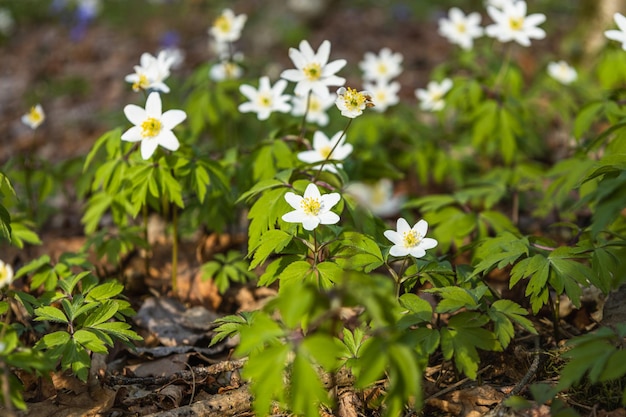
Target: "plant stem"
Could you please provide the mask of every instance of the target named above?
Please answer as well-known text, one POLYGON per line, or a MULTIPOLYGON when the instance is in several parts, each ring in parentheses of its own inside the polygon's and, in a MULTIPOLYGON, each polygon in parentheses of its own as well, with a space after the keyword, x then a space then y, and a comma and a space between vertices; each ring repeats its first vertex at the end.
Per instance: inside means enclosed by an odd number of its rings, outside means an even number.
POLYGON ((172 216, 172 275, 171 277, 172 291, 175 296, 177 292, 177 276, 178 254, 178 209, 176 205, 172 203, 172 210, 171 208, 172 216))
POLYGON ((331 159, 332 154, 337 147, 341 142, 341 140, 345 137, 346 133, 350 126, 353 120, 353 118, 349 118, 349 120, 341 135, 330 151, 326 157, 322 162, 317 173, 314 178, 313 183, 317 180, 321 173, 325 164, 331 159))
POLYGON ((510 64, 512 53, 512 49, 509 45, 506 50, 505 57, 498 73, 494 82, 493 89, 495 90, 504 77, 506 73, 508 70, 510 64))
POLYGON ((304 136, 306 132, 306 119, 308 114, 310 103, 310 102, 312 91, 309 91, 306 102, 305 111, 303 115, 301 125, 299 139, 302 140, 304 139, 304 136))
MULTIPOLYGON (((2 370, 2 374, 0 378, 2 386, 2 393, 4 401, 4 408, 7 412, 7 417, 14 417, 15 413, 12 406, 10 391, 10 387, 9 374, 10 370, 6 363, 7 362, 2 361, 1 366, 2 370)), ((5 339, 4 338, 6 331, 10 324, 10 317, 12 312, 9 300, 6 300, 9 304, 4 323, 3 324, 2 331, 0 331, 0 341, 5 339)))
MULTIPOLYGON (((149 242, 148 229, 148 211, 147 204, 143 204, 142 207, 143 226, 144 230, 144 237, 147 244, 149 242)), ((150 275, 149 274, 150 263, 148 250, 146 250, 144 254, 144 264, 146 276, 150 275)))

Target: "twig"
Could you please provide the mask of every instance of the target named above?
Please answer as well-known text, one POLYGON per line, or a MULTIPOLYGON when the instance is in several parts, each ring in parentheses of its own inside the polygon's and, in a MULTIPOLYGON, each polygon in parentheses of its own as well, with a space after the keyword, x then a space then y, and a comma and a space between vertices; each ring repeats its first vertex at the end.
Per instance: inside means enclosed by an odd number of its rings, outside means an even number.
MULTIPOLYGON (((436 398, 446 394, 465 384, 470 381, 470 378, 465 378, 461 380, 430 396, 423 403, 427 403, 428 401, 436 398)), ((478 371, 477 376, 483 373, 493 366, 489 365, 484 368, 478 371)))
POLYGON ((174 373, 166 376, 148 377, 131 377, 115 375, 108 376, 105 380, 105 383, 110 386, 117 385, 164 385, 178 380, 189 381, 194 381, 198 379, 203 379, 208 376, 212 376, 242 368, 246 362, 246 359, 222 362, 206 367, 194 367, 190 370, 186 370, 174 373))
POLYGON ((540 342, 540 337, 535 335, 535 351, 533 360, 528 370, 524 376, 502 400, 499 404, 482 417, 493 417, 498 416, 501 410, 506 407, 504 404, 506 400, 515 395, 518 395, 528 384, 537 372, 541 361, 540 342))

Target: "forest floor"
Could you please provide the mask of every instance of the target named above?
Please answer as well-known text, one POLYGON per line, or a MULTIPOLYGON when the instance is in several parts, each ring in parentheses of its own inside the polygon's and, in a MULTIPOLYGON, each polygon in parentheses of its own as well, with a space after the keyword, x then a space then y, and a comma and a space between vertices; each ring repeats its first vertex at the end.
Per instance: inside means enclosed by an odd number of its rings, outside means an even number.
MULTIPOLYGON (((121 273, 127 295, 138 313, 133 319, 134 327, 145 339, 134 352, 119 345, 106 356, 94 355, 88 384, 65 373, 53 373, 50 378, 35 378, 27 374, 17 373, 24 383, 29 412, 22 414, 35 417, 71 416, 217 416, 250 415, 250 396, 238 372, 244 361, 230 358, 235 339, 208 348, 214 329, 211 321, 225 314, 257 309, 275 290, 240 284, 221 295, 211 281, 200 280, 200 265, 216 254, 241 245, 246 237, 200 233, 181 242, 178 292, 170 292, 170 241, 160 218, 151 218, 151 268, 146 272, 142 255, 135 252, 125 259, 121 273)), ((185 7, 166 3, 164 12, 144 13, 132 6, 132 18, 98 19, 89 26, 80 40, 70 39, 71 26, 53 18, 25 18, 0 45, 0 163, 4 164, 24 154, 52 164, 86 156, 96 139, 123 118, 122 108, 136 99, 124 78, 138 62, 142 52, 156 53, 166 32, 175 32, 186 59, 173 76, 183 78, 199 65, 212 59, 207 32, 214 10, 197 1, 187 1, 185 7), (34 135, 19 119, 35 102, 42 102, 47 119, 34 135)), ((414 100, 413 89, 426 85, 432 68, 443 61, 451 48, 436 32, 437 13, 424 17, 418 25, 408 6, 382 7, 368 6, 350 7, 348 2, 340 2, 315 19, 305 19, 284 9, 284 1, 272 0, 273 5, 253 0, 233 2, 232 8, 253 17, 239 46, 249 61, 274 59, 274 67, 290 67, 287 50, 305 36, 313 46, 328 38, 332 43, 332 57, 347 59, 353 69, 346 77, 358 80, 358 63, 366 51, 377 51, 386 46, 403 53, 405 71, 400 78, 403 99, 414 100), (289 31, 293 40, 287 40, 276 28, 289 31), (278 13, 262 15, 262 7, 270 7, 278 13)), ((492 410, 523 379, 533 364, 539 366, 530 374, 532 382, 550 382, 558 378, 558 365, 549 353, 560 349, 565 339, 593 328, 593 315, 598 311, 590 306, 565 314, 559 342, 547 317, 536 324, 540 330, 543 355, 537 353, 534 338, 518 338, 505 352, 484 354, 479 382, 458 377, 448 361, 434 359, 425 372, 424 390, 425 416, 480 416, 492 410)), ((2 245, 0 258, 18 266, 46 253, 54 259, 64 252, 79 251, 86 240, 80 220, 83 209, 69 183, 67 193, 50 199, 50 214, 39 231, 43 244, 19 250, 2 245)), ((343 385, 335 388, 339 406, 337 416, 378 415, 366 406, 385 388, 381 385, 361 394, 350 389, 350 379, 347 375, 343 385)), ((584 415, 626 417, 625 409, 597 402, 598 393, 589 391, 571 395, 566 401, 584 415)), ((550 410, 545 406, 537 406, 516 415, 548 416, 550 410)), ((532 54, 520 56, 532 66, 532 54)), ((17 280, 14 286, 27 285, 17 280)))

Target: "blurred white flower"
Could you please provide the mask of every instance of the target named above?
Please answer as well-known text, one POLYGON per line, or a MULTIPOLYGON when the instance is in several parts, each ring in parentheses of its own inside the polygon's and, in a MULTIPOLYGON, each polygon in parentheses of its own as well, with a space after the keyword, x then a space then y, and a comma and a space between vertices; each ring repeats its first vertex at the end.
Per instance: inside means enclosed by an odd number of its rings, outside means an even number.
POLYGON ((7 264, 0 260, 0 289, 8 285, 12 282, 14 276, 12 266, 9 264, 7 264))
POLYGON ((43 109, 41 105, 37 104, 38 105, 33 106, 28 113, 23 115, 21 119, 22 122, 34 130, 38 128, 45 120, 45 114, 43 109))
POLYGON ((242 76, 243 72, 242 68, 235 62, 225 60, 212 66, 209 71, 209 77, 214 81, 221 82, 219 81, 238 79, 242 76))
POLYGON ((185 58, 185 54, 183 50, 177 47, 168 47, 161 50, 158 55, 159 56, 163 55, 165 61, 169 63, 169 68, 177 69, 181 66, 185 58))
POLYGON ((322 131, 315 131, 313 138, 313 149, 298 153, 297 158, 301 161, 309 164, 324 163, 322 170, 326 170, 330 172, 336 173, 338 168, 344 167, 341 162, 350 155, 353 149, 352 144, 346 143, 346 137, 343 131, 339 131, 329 139, 322 131))
POLYGON ((444 97, 453 85, 452 80, 446 78, 440 83, 433 81, 429 82, 426 89, 416 89, 415 92, 416 97, 420 100, 420 109, 427 111, 438 111, 443 109, 445 105, 444 97))
POLYGON ((298 96, 293 96, 292 99, 293 106, 292 115, 297 116, 302 116, 306 113, 306 121, 310 123, 315 123, 321 126, 325 126, 329 123, 329 118, 327 111, 330 107, 334 105, 336 99, 336 95, 330 95, 326 97, 321 97, 316 94, 312 93, 306 97, 298 96), (307 99, 308 101, 308 112, 307 109, 307 99))
POLYGON ((388 108, 399 103, 399 98, 398 93, 400 89, 400 84, 395 81, 391 82, 379 80, 373 83, 364 82, 363 87, 371 94, 373 105, 374 103, 373 110, 379 112, 383 112, 388 108))
POLYGON ((504 4, 503 8, 499 9, 488 5, 487 12, 493 20, 494 24, 487 26, 486 31, 487 35, 496 39, 501 42, 505 42, 514 41, 523 46, 530 46, 530 39, 543 39, 546 35, 545 31, 537 26, 546 20, 546 15, 539 13, 527 15, 527 5, 525 1, 521 0, 514 3, 504 4))
POLYGON ((347 186, 346 191, 355 197, 360 204, 367 208, 375 215, 383 217, 388 217, 397 213, 405 199, 405 195, 394 195, 393 183, 390 179, 384 178, 373 184, 358 182, 352 183, 347 186))
POLYGON ((451 43, 459 45, 462 49, 469 50, 473 48, 473 40, 483 35, 483 29, 480 25, 481 17, 479 13, 475 12, 465 15, 463 11, 458 8, 454 7, 449 10, 448 19, 444 18, 439 20, 439 33, 448 39, 451 43))
POLYGON ((566 62, 562 60, 558 62, 552 62, 548 64, 547 70, 549 75, 553 78, 559 82, 563 84, 569 84, 573 82, 577 79, 577 71, 566 62))
POLYGON ((289 48, 289 55, 296 68, 284 70, 281 74, 281 78, 296 83, 295 92, 296 95, 305 96, 311 91, 322 97, 326 97, 330 94, 328 88, 330 86, 340 86, 345 83, 345 79, 334 75, 345 66, 347 62, 343 59, 336 60, 329 63, 328 61, 330 53, 331 43, 327 40, 323 41, 317 52, 314 52, 307 40, 302 40, 299 45, 299 49, 289 48))
POLYGON ((485 0, 485 5, 486 7, 491 6, 495 7, 499 9, 503 9, 505 6, 514 3, 518 0, 485 0))
POLYGON ((626 17, 620 13, 614 13, 614 19, 617 26, 618 26, 618 30, 608 30, 604 32, 605 35, 608 39, 620 42, 622 43, 622 49, 626 50, 626 17))
POLYGON ((401 74, 403 58, 402 54, 393 52, 388 48, 382 48, 378 55, 371 52, 367 52, 364 54, 364 58, 359 64, 360 69, 364 72, 363 77, 364 80, 373 81, 379 80, 384 81, 388 81, 396 77, 401 74))
POLYGON ((144 160, 149 159, 153 154, 159 145, 171 151, 176 151, 179 147, 179 141, 172 131, 172 129, 186 119, 186 113, 181 110, 169 110, 162 114, 162 104, 160 96, 158 92, 151 92, 147 99, 145 109, 133 104, 125 105, 124 112, 128 119, 134 126, 128 129, 121 137, 122 141, 135 142, 141 141, 141 155, 144 160))
POLYGON ((394 244, 391 248, 389 254, 396 257, 403 257, 409 255, 418 258, 425 256, 427 250, 436 247, 438 244, 437 240, 425 237, 428 229, 428 223, 424 220, 419 220, 412 228, 404 218, 397 219, 397 230, 388 230, 384 232, 384 236, 394 244))
POLYGON ((0 8, 0 34, 7 36, 11 33, 15 25, 13 17, 11 13, 8 9, 4 8, 0 8))
POLYGON ((338 203, 341 197, 338 193, 332 193, 321 195, 316 185, 310 182, 304 193, 304 196, 300 196, 292 192, 285 193, 285 200, 294 210, 283 215, 281 220, 291 223, 302 223, 303 228, 310 231, 315 229, 320 224, 336 224, 340 219, 339 215, 329 210, 338 203))
POLYGON ((163 49, 156 57, 148 53, 143 53, 140 58, 140 65, 134 67, 135 73, 126 76, 125 81, 131 83, 134 91, 144 90, 147 91, 151 90, 166 93, 170 91, 169 87, 163 81, 168 78, 170 74, 170 69, 174 61, 175 57, 163 49))
POLYGON ((372 94, 368 91, 357 91, 357 89, 340 87, 337 91, 337 97, 335 102, 342 115, 349 118, 355 118, 362 114, 364 109, 367 107, 374 107, 374 103, 372 101, 372 94))
POLYGON ((247 19, 247 15, 243 14, 235 15, 231 9, 226 8, 218 18, 216 18, 208 32, 219 42, 235 42, 240 38, 242 30, 247 19))
POLYGON ((249 85, 244 84, 240 86, 240 92, 250 100, 239 105, 238 110, 243 113, 250 112, 257 113, 258 120, 264 120, 268 119, 271 113, 275 111, 286 113, 291 110, 291 106, 288 102, 291 96, 282 94, 288 84, 285 80, 278 80, 272 87, 267 76, 262 76, 259 81, 259 88, 257 89, 249 85))

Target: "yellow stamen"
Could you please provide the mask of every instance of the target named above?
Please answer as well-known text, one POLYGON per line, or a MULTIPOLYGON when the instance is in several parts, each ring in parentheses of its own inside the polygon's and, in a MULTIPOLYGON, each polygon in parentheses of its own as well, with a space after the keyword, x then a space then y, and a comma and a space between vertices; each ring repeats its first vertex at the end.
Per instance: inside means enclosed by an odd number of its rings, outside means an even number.
POLYGON ((465 24, 466 23, 460 22, 455 25, 458 32, 461 33, 465 33, 467 30, 467 28, 465 24))
POLYGON ((29 112, 29 118, 33 123, 37 123, 43 120, 43 115, 39 112, 35 106, 32 106, 29 112))
POLYGON ((518 31, 522 29, 524 24, 524 18, 522 17, 516 18, 510 17, 509 20, 509 25, 512 30, 517 31, 518 31))
POLYGON ((144 74, 140 74, 139 76, 139 80, 132 85, 133 92, 134 91, 138 91, 141 89, 147 89, 149 85, 149 81, 146 75, 144 74))
POLYGON ((378 64, 378 68, 377 69, 379 74, 384 75, 385 75, 388 73, 388 69, 386 65, 382 62, 378 64))
POLYGON ((271 96, 264 94, 258 96, 258 101, 261 106, 266 107, 271 107, 272 105, 272 101, 271 96))
POLYGON ((403 240, 404 246, 408 248, 417 246, 421 241, 422 237, 419 233, 414 230, 409 230, 411 231, 404 232, 403 235, 403 240))
POLYGON ((222 32, 226 33, 230 31, 232 26, 230 19, 229 19, 223 15, 220 15, 214 22, 213 26, 220 30, 222 32))
POLYGON ((161 122, 158 119, 150 117, 144 121, 141 125, 142 131, 142 137, 147 138, 151 138, 156 136, 160 133, 162 126, 161 122))
POLYGON ((320 149, 319 150, 320 155, 325 159, 329 159, 332 151, 332 147, 330 146, 325 146, 320 149))
POLYGON ((321 203, 317 198, 309 197, 305 197, 301 202, 302 209, 305 214, 310 215, 316 216, 319 214, 321 207, 321 203))
POLYGON ((363 94, 362 92, 359 92, 355 89, 348 87, 343 95, 344 104, 348 109, 353 110, 357 110, 361 109, 365 107, 374 107, 371 96, 363 94))
POLYGON ((303 69, 303 71, 308 80, 313 81, 320 79, 322 72, 321 67, 319 63, 314 62, 306 65, 303 69))

